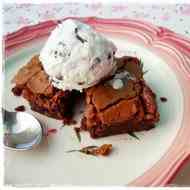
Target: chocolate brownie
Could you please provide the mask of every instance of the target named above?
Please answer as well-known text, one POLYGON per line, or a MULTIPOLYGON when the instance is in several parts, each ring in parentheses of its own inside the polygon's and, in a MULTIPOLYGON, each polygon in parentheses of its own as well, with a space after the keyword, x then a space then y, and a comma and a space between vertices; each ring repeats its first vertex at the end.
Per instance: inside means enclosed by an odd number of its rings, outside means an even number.
POLYGON ((29 103, 31 107, 31 109, 35 111, 57 119, 62 119, 62 120, 71 118, 74 105, 79 93, 75 91, 63 91, 52 86, 52 85, 49 80, 47 75, 43 69, 42 64, 41 64, 38 56, 34 56, 26 65, 21 68, 15 76, 12 81, 15 85, 15 86, 12 90, 13 94, 17 96, 23 96, 29 103))
POLYGON ((137 58, 131 57, 123 57, 117 59, 118 69, 115 75, 108 79, 103 81, 99 84, 95 86, 89 88, 85 90, 86 98, 86 103, 84 116, 82 120, 81 127, 84 130, 88 130, 92 138, 96 138, 106 136, 117 134, 126 133, 137 131, 148 130, 154 127, 155 123, 159 121, 159 115, 156 102, 156 97, 152 90, 148 86, 143 78, 143 70, 141 62, 137 58))

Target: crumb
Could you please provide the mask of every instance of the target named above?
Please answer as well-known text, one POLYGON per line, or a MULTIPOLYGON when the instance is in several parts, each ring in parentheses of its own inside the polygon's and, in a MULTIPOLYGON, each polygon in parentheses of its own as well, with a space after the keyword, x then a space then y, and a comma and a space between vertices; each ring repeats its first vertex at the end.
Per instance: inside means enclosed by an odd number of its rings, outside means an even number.
POLYGON ((25 106, 23 105, 16 107, 15 110, 16 111, 24 112, 25 110, 25 106))
POLYGON ((165 97, 160 97, 161 102, 167 102, 167 98, 165 97))
POLYGON ((77 124, 77 121, 73 119, 69 118, 64 118, 63 120, 63 124, 66 125, 73 125, 77 124))
POLYGON ((77 132, 80 132, 81 130, 81 128, 77 127, 76 127, 73 129, 77 132))
POLYGON ((101 145, 101 146, 97 148, 92 150, 92 154, 95 155, 99 155, 106 156, 110 154, 112 150, 112 144, 105 144, 101 145))
POLYGON ((56 133, 57 131, 57 129, 52 128, 48 128, 47 132, 47 136, 52 133, 56 133))
POLYGON ((61 129, 62 128, 66 126, 63 124, 60 125, 61 129))
POLYGON ((86 82, 79 82, 78 85, 82 85, 86 82))
POLYGON ((21 96, 22 92, 22 89, 21 89, 17 87, 13 87, 12 90, 13 94, 16 96, 21 96))

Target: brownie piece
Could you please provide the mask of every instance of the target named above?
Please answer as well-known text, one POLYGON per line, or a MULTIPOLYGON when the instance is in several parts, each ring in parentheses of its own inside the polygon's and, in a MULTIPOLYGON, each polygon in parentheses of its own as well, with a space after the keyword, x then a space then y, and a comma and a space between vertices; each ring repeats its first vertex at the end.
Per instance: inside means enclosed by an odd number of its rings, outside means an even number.
POLYGON ((50 82, 48 78, 48 76, 43 69, 42 64, 41 64, 38 56, 34 56, 25 66, 21 68, 15 76, 12 81, 15 85, 12 90, 13 94, 17 96, 23 96, 29 103, 31 107, 31 109, 35 111, 54 118, 63 120, 67 119, 67 120, 71 118, 73 109, 75 102, 75 101, 79 95, 79 92, 73 91, 63 91, 54 87, 50 82))
POLYGON ((95 86, 89 88, 85 90, 86 98, 86 103, 84 116, 81 123, 81 129, 89 131, 92 138, 96 138, 106 136, 117 134, 126 133, 137 131, 148 130, 154 127, 155 123, 159 121, 159 115, 155 98, 156 97, 152 90, 148 87, 143 78, 143 70, 141 62, 137 58, 131 57, 123 57, 117 59, 118 69, 115 75, 108 79, 95 86))

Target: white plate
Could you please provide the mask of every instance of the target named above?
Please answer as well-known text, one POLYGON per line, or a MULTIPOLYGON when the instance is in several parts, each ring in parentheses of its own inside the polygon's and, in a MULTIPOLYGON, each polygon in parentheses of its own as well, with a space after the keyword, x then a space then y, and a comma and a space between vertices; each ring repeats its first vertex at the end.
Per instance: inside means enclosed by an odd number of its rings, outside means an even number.
MULTIPOLYGON (((165 60, 152 51, 141 44, 136 42, 129 41, 127 36, 121 36, 104 32, 105 35, 115 43, 118 49, 118 55, 124 54, 127 55, 131 54, 135 55, 143 61, 144 65, 144 70, 149 70, 145 77, 148 84, 157 95, 157 101, 160 114, 160 120, 155 129, 149 131, 136 133, 140 140, 138 140, 125 134, 102 138, 94 140, 90 138, 87 132, 81 133, 82 140, 80 144, 72 127, 61 127, 61 122, 31 111, 26 101, 22 98, 14 96, 11 92, 12 85, 10 81, 18 70, 22 66, 34 55, 38 54, 44 43, 44 38, 36 41, 32 41, 23 48, 14 50, 7 58, 5 66, 5 76, 4 103, 5 108, 12 111, 16 106, 23 105, 27 106, 27 112, 31 113, 37 117, 46 126, 58 129, 58 132, 49 136, 47 140, 40 145, 36 149, 28 151, 15 151, 5 150, 5 183, 17 185, 71 185, 127 185, 142 175, 156 164, 163 156, 167 152, 176 136, 181 126, 183 116, 184 104, 183 94, 175 73, 168 65, 165 60), (73 153, 66 153, 67 150, 76 149, 90 145, 100 145, 105 143, 109 143, 113 145, 113 151, 111 155, 107 157, 96 157, 75 152, 73 153), (169 100, 165 103, 161 102, 159 98, 163 96, 169 100)), ((78 112, 81 110, 78 108, 78 112)))

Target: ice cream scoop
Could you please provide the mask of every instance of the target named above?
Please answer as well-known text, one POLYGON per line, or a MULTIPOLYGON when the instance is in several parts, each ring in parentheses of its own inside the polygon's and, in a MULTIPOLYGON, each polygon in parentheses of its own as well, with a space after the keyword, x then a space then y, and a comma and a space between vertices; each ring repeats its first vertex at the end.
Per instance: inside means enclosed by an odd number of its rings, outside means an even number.
POLYGON ((82 91, 83 89, 87 88, 96 84, 103 78, 115 71, 116 67, 116 63, 114 60, 114 55, 116 51, 116 47, 111 41, 107 39, 101 34, 97 32, 90 26, 76 20, 67 19, 56 27, 52 32, 45 45, 41 51, 39 57, 42 64, 46 73, 48 74, 53 85, 58 88, 64 90, 73 90, 73 89, 82 91))

